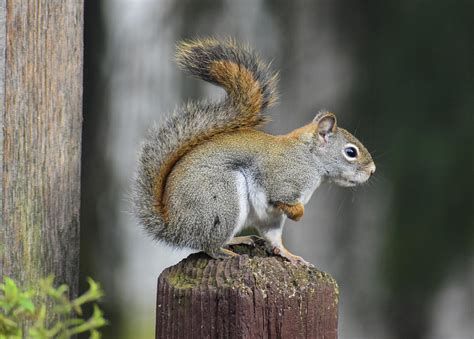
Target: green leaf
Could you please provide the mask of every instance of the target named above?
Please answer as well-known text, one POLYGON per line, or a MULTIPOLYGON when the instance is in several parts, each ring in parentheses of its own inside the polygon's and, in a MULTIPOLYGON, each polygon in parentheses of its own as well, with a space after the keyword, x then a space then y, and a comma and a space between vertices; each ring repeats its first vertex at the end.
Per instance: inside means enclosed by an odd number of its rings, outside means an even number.
POLYGON ((61 331, 63 331, 65 326, 64 325, 62 322, 58 321, 52 328, 46 331, 45 332, 47 337, 49 338, 53 338, 57 336, 60 332, 61 331))
POLYGON ((80 318, 71 318, 73 319, 68 319, 64 320, 64 324, 68 327, 79 325, 84 323, 85 321, 84 319, 80 318))
POLYGON ((47 339, 48 337, 46 330, 44 327, 39 328, 33 327, 34 328, 30 328, 28 332, 28 338, 41 339, 47 339))
POLYGON ((68 286, 63 284, 56 289, 54 287, 50 287, 48 290, 48 295, 54 299, 59 300, 66 298, 65 293, 70 289, 67 287, 68 286))
POLYGON ((63 305, 58 305, 53 308, 53 311, 58 314, 68 314, 72 311, 72 307, 74 307, 68 302, 67 304, 63 305))
POLYGON ((4 316, 5 315, 0 314, 0 328, 3 332, 3 330, 10 332, 17 330, 19 327, 17 323, 13 320, 4 316))
POLYGON ((26 310, 31 313, 34 313, 35 309, 35 307, 32 301, 28 298, 22 297, 19 301, 19 305, 20 305, 26 310))
POLYGON ((45 278, 39 280, 39 282, 40 288, 44 291, 48 291, 52 286, 53 288, 54 276, 55 275, 50 275, 45 278))
POLYGON ((4 283, 2 287, 3 291, 4 291, 5 299, 12 301, 16 300, 18 296, 18 288, 16 284, 12 279, 8 277, 4 277, 4 283))
POLYGON ((89 289, 82 295, 72 301, 72 305, 77 314, 82 315, 82 310, 81 305, 90 302, 99 300, 104 294, 104 293, 99 283, 95 282, 92 278, 88 277, 87 280, 89 285, 89 289))
POLYGON ((4 310, 5 312, 6 314, 10 308, 10 303, 9 303, 6 301, 2 299, 0 299, 0 308, 4 310))
POLYGON ((92 330, 90 335, 90 339, 99 339, 101 338, 101 334, 96 330, 92 330))
POLYGON ((107 325, 107 321, 103 318, 103 313, 97 305, 94 305, 94 309, 92 317, 90 318, 84 323, 71 329, 69 333, 70 335, 77 334, 89 331, 95 330, 103 326, 107 325))

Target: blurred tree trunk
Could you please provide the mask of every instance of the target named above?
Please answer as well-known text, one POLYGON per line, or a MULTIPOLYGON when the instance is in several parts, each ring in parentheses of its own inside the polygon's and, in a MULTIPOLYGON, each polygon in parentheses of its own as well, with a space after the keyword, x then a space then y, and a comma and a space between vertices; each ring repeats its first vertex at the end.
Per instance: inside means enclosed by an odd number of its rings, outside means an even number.
MULTIPOLYGON (((109 84, 108 67, 103 67, 109 46, 104 12, 108 2, 93 0, 85 0, 84 19, 84 113, 81 179, 81 224, 80 291, 85 291, 88 287, 84 277, 91 276, 102 283, 105 293, 105 299, 101 306, 107 318, 113 326, 106 326, 101 332, 105 338, 119 338, 121 334, 122 314, 122 309, 118 306, 119 298, 115 276, 120 266, 120 234, 117 230, 117 202, 121 199, 114 173, 109 161, 107 151, 109 146, 106 141, 109 127, 110 112, 109 103, 109 84)), ((92 313, 91 307, 85 312, 92 313)))
POLYGON ((0 276, 8 275, 25 285, 35 285, 40 277, 55 274, 58 283, 68 283, 72 295, 76 295, 78 286, 80 181, 80 152, 82 116, 82 90, 83 10, 81 1, 16 1, 0 1, 0 82, 1 88, 0 125, 0 165, 2 169, 0 180, 0 225, 2 229, 0 240, 1 251, 0 276))

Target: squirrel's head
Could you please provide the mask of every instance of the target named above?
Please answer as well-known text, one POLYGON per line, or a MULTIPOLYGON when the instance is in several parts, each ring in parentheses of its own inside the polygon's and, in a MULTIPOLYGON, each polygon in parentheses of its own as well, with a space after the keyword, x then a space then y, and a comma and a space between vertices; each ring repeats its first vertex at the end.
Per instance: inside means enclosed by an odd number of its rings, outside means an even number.
POLYGON ((375 171, 376 167, 370 154, 360 141, 343 128, 337 127, 337 122, 336 117, 333 113, 327 112, 319 112, 313 120, 314 128, 313 143, 314 141, 314 151, 318 156, 318 160, 322 162, 322 166, 326 172, 326 177, 330 180, 341 186, 348 187, 366 182, 375 171))

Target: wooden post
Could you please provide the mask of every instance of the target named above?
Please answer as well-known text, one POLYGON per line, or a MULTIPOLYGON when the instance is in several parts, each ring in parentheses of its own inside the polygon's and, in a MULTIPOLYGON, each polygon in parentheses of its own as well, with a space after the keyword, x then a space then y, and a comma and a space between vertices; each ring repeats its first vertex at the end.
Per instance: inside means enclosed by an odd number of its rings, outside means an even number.
POLYGON ((70 284, 72 296, 76 294, 78 286, 80 175, 80 158, 82 114, 82 103, 83 5, 81 0, 0 0, 0 166, 1 170, 0 187, 0 279, 5 274, 27 285, 36 285, 39 278, 54 274, 58 283, 70 284))
POLYGON ((237 252, 251 254, 225 260, 214 260, 202 253, 194 254, 176 265, 165 270, 158 279, 156 337, 161 339, 174 338, 322 338, 328 339, 337 338, 338 306, 338 289, 336 281, 329 275, 316 269, 293 265, 279 257, 268 256, 262 247, 251 248, 246 246, 237 246, 232 249, 237 252))

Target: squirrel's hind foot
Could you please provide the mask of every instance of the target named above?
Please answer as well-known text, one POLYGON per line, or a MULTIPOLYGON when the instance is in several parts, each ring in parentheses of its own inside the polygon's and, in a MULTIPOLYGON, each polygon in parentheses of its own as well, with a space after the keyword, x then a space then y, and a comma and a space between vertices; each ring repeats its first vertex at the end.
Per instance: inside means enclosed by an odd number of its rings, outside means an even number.
POLYGON ((264 244, 265 240, 262 238, 256 235, 249 235, 247 236, 238 236, 231 239, 225 244, 226 246, 239 245, 246 245, 255 247, 258 244, 264 244))
POLYGON ((214 259, 225 259, 239 256, 240 255, 228 249, 222 248, 217 249, 219 250, 213 251, 209 251, 205 253, 207 254, 214 259))
POLYGON ((314 267, 314 265, 309 262, 305 260, 301 257, 293 254, 283 247, 274 247, 272 250, 272 254, 280 256, 286 259, 291 263, 295 265, 304 265, 310 267, 314 267))

